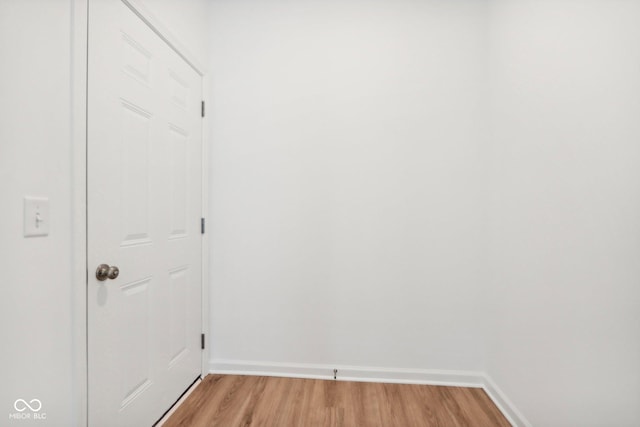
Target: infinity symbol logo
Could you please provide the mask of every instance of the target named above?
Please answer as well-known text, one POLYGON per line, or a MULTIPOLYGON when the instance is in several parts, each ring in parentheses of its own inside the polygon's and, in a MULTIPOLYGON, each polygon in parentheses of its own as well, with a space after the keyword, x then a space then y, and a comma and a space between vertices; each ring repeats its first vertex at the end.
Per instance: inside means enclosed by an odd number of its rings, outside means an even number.
POLYGON ((41 401, 37 399, 32 399, 29 403, 23 399, 17 399, 14 403, 14 407, 16 411, 21 412, 25 411, 27 408, 34 412, 39 412, 42 407, 41 401))

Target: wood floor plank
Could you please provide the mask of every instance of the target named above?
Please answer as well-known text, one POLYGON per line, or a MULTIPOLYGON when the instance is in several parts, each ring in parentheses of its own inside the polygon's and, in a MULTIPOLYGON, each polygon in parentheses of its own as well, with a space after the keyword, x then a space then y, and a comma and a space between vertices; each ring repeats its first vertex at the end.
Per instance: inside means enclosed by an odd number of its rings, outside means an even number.
POLYGON ((463 422, 456 413, 448 408, 448 393, 445 393, 452 388, 450 387, 425 387, 420 390, 426 395, 424 400, 430 409, 432 409, 433 416, 436 420, 435 425, 443 427, 453 426, 452 427, 464 426, 463 422))
MULTIPOLYGON (((474 406, 479 408, 480 410, 484 412, 487 418, 488 425, 492 426, 505 425, 503 421, 506 421, 504 416, 491 400, 484 390, 480 389, 470 389, 470 394, 475 404, 474 406)), ((509 426, 508 422, 506 425, 509 426)))
POLYGON ((256 376, 208 375, 166 422, 163 427, 187 426, 192 427, 347 427, 510 427, 509 423, 482 389, 452 387, 299 379, 256 376))

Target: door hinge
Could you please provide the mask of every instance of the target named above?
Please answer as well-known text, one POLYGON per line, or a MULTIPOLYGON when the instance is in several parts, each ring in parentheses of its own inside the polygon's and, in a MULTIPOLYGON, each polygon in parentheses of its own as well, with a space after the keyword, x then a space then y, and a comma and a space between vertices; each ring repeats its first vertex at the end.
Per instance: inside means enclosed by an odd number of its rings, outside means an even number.
POLYGON ((201 218, 201 234, 205 234, 205 218, 201 218))
POLYGON ((201 103, 201 117, 205 118, 205 102, 204 99, 201 103))
POLYGON ((201 334, 201 349, 205 349, 205 334, 203 334, 205 333, 201 334))

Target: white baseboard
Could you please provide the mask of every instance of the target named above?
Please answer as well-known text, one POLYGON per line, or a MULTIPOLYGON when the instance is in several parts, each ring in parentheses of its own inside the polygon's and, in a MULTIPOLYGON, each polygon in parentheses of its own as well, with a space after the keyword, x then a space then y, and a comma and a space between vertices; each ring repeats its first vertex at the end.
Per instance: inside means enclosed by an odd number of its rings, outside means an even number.
POLYGON ((483 380, 484 383, 483 388, 490 398, 511 424, 515 427, 532 427, 532 424, 527 421, 526 419, 506 395, 494 382, 486 373, 483 380))
POLYGON ((300 364, 290 363, 264 362, 236 360, 211 359, 209 372, 213 374, 244 375, 274 376, 281 377, 317 379, 333 379, 333 370, 337 369, 337 381, 353 381, 450 386, 463 387, 482 388, 514 427, 531 427, 531 425, 522 415, 506 396, 485 373, 472 371, 405 369, 333 365, 300 364))
POLYGON ((480 372, 450 371, 440 370, 398 369, 336 365, 295 364, 284 363, 244 361, 215 359, 210 361, 210 373, 220 374, 253 375, 319 379, 333 379, 333 370, 337 368, 337 379, 343 381, 352 381, 438 385, 460 386, 479 388, 483 387, 484 375, 480 372))

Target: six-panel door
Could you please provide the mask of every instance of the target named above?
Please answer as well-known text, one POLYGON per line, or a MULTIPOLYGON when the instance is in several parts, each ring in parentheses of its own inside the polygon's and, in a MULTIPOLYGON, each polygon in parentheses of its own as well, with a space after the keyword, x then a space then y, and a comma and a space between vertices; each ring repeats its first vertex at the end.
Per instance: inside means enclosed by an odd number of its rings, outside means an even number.
POLYGON ((200 373, 201 361, 200 339, 201 325, 201 238, 200 229, 201 205, 201 77, 121 0, 93 0, 89 6, 88 147, 88 301, 89 425, 94 426, 152 426, 200 373), (99 281, 92 270, 101 264, 119 267, 118 278, 99 281))

